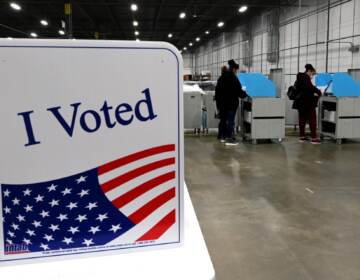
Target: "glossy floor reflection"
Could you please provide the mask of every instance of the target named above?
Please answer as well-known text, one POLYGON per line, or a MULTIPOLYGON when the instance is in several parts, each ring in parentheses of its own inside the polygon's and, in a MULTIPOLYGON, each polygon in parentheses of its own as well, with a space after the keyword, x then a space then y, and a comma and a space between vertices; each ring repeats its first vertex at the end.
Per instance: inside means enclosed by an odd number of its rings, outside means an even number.
POLYGON ((190 193, 217 275, 217 280, 243 280, 309 280, 360 280, 360 142, 355 142, 338 145, 329 141, 320 146, 298 143, 296 138, 289 138, 282 144, 241 144, 236 147, 226 147, 218 142, 214 136, 203 137, 185 136, 185 177, 190 193))

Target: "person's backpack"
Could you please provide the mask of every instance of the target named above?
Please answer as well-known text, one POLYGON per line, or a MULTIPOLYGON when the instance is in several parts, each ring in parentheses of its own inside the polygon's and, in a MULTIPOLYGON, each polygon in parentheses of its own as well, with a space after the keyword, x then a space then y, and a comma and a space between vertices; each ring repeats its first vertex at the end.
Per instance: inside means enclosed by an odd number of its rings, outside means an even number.
POLYGON ((291 100, 295 100, 299 98, 300 94, 301 93, 297 90, 297 86, 296 83, 297 85, 296 81, 295 84, 289 87, 287 93, 288 98, 291 100))

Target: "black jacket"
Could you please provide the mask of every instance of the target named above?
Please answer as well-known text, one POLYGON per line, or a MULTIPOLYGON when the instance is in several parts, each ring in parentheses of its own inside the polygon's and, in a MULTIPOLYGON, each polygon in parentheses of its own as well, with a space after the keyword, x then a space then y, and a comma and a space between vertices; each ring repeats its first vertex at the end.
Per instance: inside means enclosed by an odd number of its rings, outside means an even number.
POLYGON ((225 71, 218 80, 215 91, 215 98, 218 110, 227 110, 236 111, 239 105, 239 98, 244 98, 247 96, 246 92, 242 90, 242 86, 239 80, 233 72, 229 71, 225 71))
POLYGON ((314 86, 309 76, 305 73, 298 73, 297 75, 296 86, 297 91, 299 91, 299 97, 294 101, 293 105, 293 109, 304 110, 310 110, 317 107, 319 97, 321 96, 321 92, 318 88, 314 86), (314 95, 316 93, 318 96, 314 95))

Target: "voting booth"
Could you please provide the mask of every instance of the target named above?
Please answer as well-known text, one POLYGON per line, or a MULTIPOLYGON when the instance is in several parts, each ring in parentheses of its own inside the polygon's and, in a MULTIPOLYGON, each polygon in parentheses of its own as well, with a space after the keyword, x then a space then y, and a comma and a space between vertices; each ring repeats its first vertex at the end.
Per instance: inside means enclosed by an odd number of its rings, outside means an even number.
POLYGON ((243 88, 247 92, 248 97, 242 100, 241 109, 241 133, 244 139, 251 140, 253 144, 256 144, 258 140, 262 139, 277 140, 281 141, 285 136, 285 101, 283 98, 277 97, 275 84, 261 73, 240 73, 238 76, 243 88))
POLYGON ((203 96, 206 93, 200 88, 198 84, 190 83, 186 82, 183 86, 184 100, 184 128, 187 130, 191 130, 195 133, 200 133, 202 125, 202 108, 204 103, 203 100, 203 96))
POLYGON ((217 82, 215 81, 203 81, 198 83, 200 87, 205 93, 203 96, 203 106, 206 110, 206 114, 207 128, 210 129, 218 129, 219 120, 217 117, 218 112, 217 111, 215 99, 215 90, 217 82))
POLYGON ((0 40, 0 118, 2 133, 0 149, 1 156, 0 171, 0 265, 23 262, 106 253, 126 252, 178 246, 183 242, 183 126, 182 58, 176 48, 166 43, 144 43, 115 41, 49 40, 0 40))
POLYGON ((327 73, 320 73, 315 77, 316 86, 323 91, 323 95, 320 99, 319 127, 321 137, 329 137, 336 140, 338 144, 341 144, 343 139, 355 139, 360 138, 360 83, 354 80, 351 76, 346 73, 337 73, 333 74, 327 73))

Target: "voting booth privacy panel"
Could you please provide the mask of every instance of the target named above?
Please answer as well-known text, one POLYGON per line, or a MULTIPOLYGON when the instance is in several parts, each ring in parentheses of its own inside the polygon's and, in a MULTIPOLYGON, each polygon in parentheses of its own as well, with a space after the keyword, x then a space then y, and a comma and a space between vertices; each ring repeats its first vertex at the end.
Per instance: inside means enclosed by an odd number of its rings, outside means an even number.
POLYGON ((182 241, 183 215, 183 156, 182 87, 180 83, 182 75, 182 59, 176 48, 166 43, 145 43, 114 41, 26 40, 0 40, 0 120, 1 124, 0 205, 0 265, 32 260, 64 256, 75 256, 98 252, 125 252, 143 249, 180 245, 182 241))

